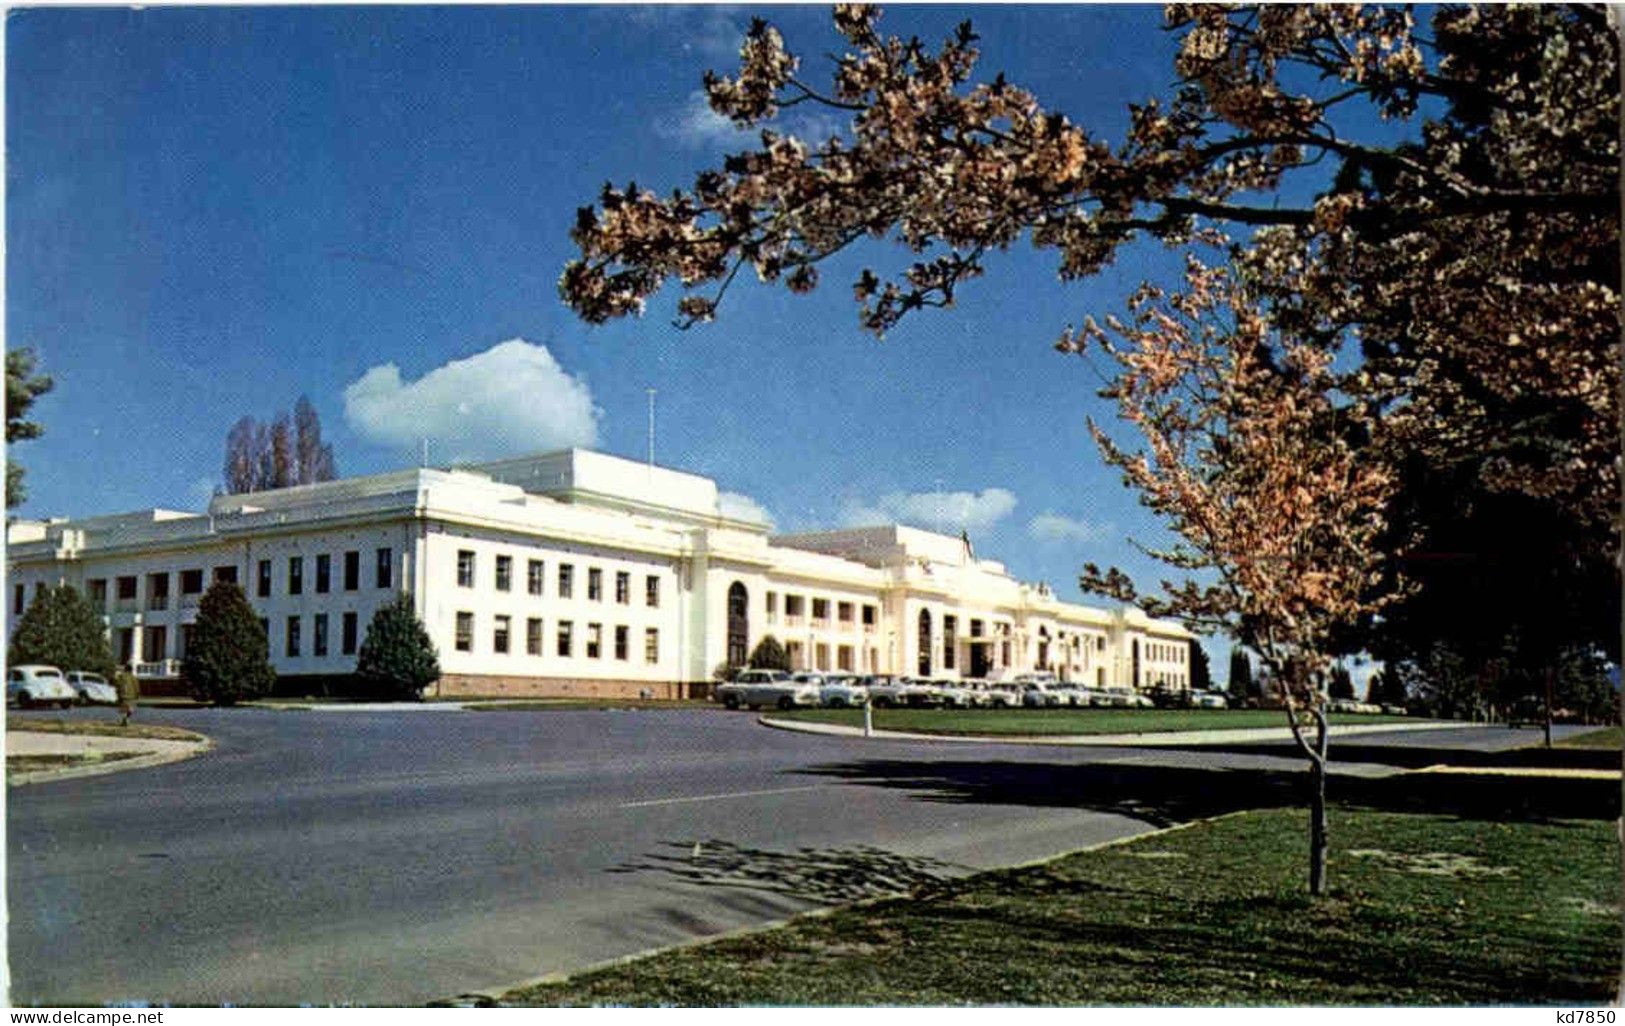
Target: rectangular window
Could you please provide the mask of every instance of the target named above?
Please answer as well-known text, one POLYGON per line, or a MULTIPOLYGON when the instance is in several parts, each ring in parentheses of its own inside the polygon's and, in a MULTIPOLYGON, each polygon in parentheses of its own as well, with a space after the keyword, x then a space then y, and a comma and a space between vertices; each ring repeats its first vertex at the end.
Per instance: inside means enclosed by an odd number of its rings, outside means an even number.
POLYGON ((558 597, 568 599, 573 597, 573 564, 560 564, 558 574, 558 597))
POLYGON ((854 608, 853 603, 844 601, 837 604, 837 618, 839 623, 849 626, 854 622, 854 608))
POLYGON ((862 624, 865 629, 871 630, 876 626, 877 620, 877 609, 874 605, 868 604, 863 604, 861 612, 862 624))
POLYGON ((630 574, 626 572, 617 572, 615 580, 615 600, 618 604, 627 605, 630 601, 630 574))
POLYGON ((14 615, 19 613, 23 610, 25 603, 25 585, 20 583, 14 585, 12 611, 14 615))
POLYGON ((768 591, 765 596, 765 605, 766 617, 769 623, 776 622, 778 602, 778 596, 776 592, 768 591))
POLYGON ((317 554, 315 568, 315 592, 319 594, 325 594, 330 591, 331 581, 331 556, 327 554, 317 554))
POLYGON ((470 588, 474 587, 475 569, 475 553, 470 550, 459 550, 457 554, 457 584, 461 587, 470 588))
POLYGON ((376 588, 387 589, 393 587, 393 552, 391 547, 381 547, 376 550, 376 588))
MULTIPOLYGON (((268 618, 261 617, 258 621, 263 635, 269 644, 269 632, 270 622, 268 618)), ((122 661, 128 662, 128 655, 126 654, 122 661)))
POLYGON ((792 625, 804 615, 805 601, 804 596, 794 595, 785 595, 785 612, 786 618, 792 621, 792 625))
POLYGON ((649 664, 654 664, 658 662, 659 654, 659 633, 657 628, 646 628, 645 633, 645 661, 649 664))
MULTIPOLYGON (((116 596, 118 600, 125 601, 135 600, 137 596, 137 576, 119 576, 116 581, 116 596)), ((266 562, 267 576, 269 564, 266 562)))
POLYGON ((957 640, 957 617, 945 614, 943 621, 943 669, 952 670, 956 668, 957 640))
POLYGON ((496 615, 493 621, 493 651, 498 654, 508 654, 509 646, 511 623, 510 617, 506 615, 496 615))
MULTIPOLYGON (((165 610, 168 605, 169 583, 169 576, 166 572, 157 574, 149 574, 147 582, 148 608, 152 610, 165 610)), ((40 586, 36 585, 36 596, 38 595, 40 586)))
POLYGON ((540 596, 544 594, 545 568, 543 561, 530 559, 527 566, 527 590, 530 595, 540 596))
POLYGON ((614 641, 614 659, 622 661, 626 661, 629 657, 629 627, 618 624, 615 628, 614 641))
POLYGON ((238 579, 238 568, 234 565, 228 565, 226 566, 219 566, 214 568, 213 577, 214 581, 235 584, 238 579))
POLYGON ((586 657, 596 659, 601 656, 601 645, 602 625, 597 623, 590 623, 588 627, 586 645, 586 657))
POLYGON ((454 646, 457 651, 466 652, 472 651, 472 647, 474 627, 474 616, 473 612, 460 611, 456 613, 454 646))
POLYGON ((286 618, 285 654, 289 657, 296 657, 300 656, 301 636, 301 617, 294 615, 286 618))
POLYGON ((179 629, 177 658, 184 658, 191 648, 195 624, 182 624, 179 629))
POLYGON ((302 594, 303 574, 303 560, 301 556, 289 557, 288 570, 288 595, 298 595, 302 594))
POLYGON ((601 568, 589 568, 588 575, 588 600, 593 601, 602 601, 602 581, 603 577, 601 568))
POLYGON ((837 669, 846 672, 852 672, 854 669, 854 651, 851 645, 840 645, 837 651, 837 669))
POLYGON ((359 551, 354 550, 344 553, 344 590, 349 591, 356 591, 359 587, 359 551))
POLYGON ((543 643, 543 622, 541 618, 532 617, 527 619, 526 651, 529 656, 541 656, 543 643))
MULTIPOLYGON (((98 607, 105 606, 107 598, 107 579, 102 578, 88 580, 87 587, 89 600, 98 607)), ((17 605, 21 606, 20 597, 17 605)))
POLYGON ((313 655, 317 657, 325 657, 328 653, 328 615, 323 613, 313 615, 313 655))
POLYGON ((658 576, 651 575, 646 578, 646 605, 652 609, 660 606, 660 580, 658 576))
POLYGON ((814 598, 812 601, 812 619, 816 622, 827 622, 829 615, 829 600, 822 598, 814 598))
POLYGON ((557 628, 557 654, 562 657, 569 657, 572 653, 572 639, 573 623, 569 621, 559 621, 557 628))
POLYGON ((204 589, 204 573, 202 569, 188 569, 181 571, 180 576, 181 594, 186 595, 194 595, 201 594, 204 589))
POLYGON ((512 557, 507 555, 498 555, 495 560, 495 585, 498 591, 510 591, 512 586, 512 557))
POLYGON ((341 628, 341 653, 345 655, 354 655, 357 650, 358 614, 352 610, 342 613, 341 628))
POLYGON ((145 629, 143 648, 143 661, 152 662, 159 662, 167 659, 167 629, 163 626, 150 626, 145 629))

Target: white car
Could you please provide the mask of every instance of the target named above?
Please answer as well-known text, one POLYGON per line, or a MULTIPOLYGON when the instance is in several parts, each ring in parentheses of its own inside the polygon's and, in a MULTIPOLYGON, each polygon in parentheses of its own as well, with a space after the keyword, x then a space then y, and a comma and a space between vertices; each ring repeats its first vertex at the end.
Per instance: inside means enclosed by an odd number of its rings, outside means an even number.
POLYGON ((794 676, 746 683, 739 698, 740 703, 752 709, 763 707, 774 707, 780 709, 788 709, 798 706, 818 706, 824 677, 813 673, 799 673, 794 676))
POLYGON ((1123 685, 1105 687, 1104 692, 1110 706, 1120 708, 1147 708, 1155 706, 1148 696, 1138 694, 1133 688, 1123 685))
POLYGON ((10 668, 8 672, 7 697, 21 708, 54 704, 66 709, 77 701, 77 694, 57 667, 38 664, 28 664, 10 668))
POLYGON ((65 676, 66 681, 76 694, 81 704, 95 704, 118 705, 118 695, 116 690, 102 675, 86 671, 69 671, 65 676))
POLYGON ((1191 708, 1214 709, 1228 709, 1228 702, 1225 696, 1218 692, 1202 690, 1193 690, 1190 695, 1190 704, 1191 708))
POLYGON ((1044 683, 1036 681, 1028 681, 1017 684, 1022 690, 1022 701, 1024 706, 1034 708, 1058 707, 1063 703, 1063 699, 1059 692, 1053 690, 1044 683))
POLYGON ((879 709, 906 705, 909 690, 906 682, 900 679, 885 675, 865 677, 863 681, 868 693, 871 704, 879 709))
POLYGON ((856 676, 831 676, 826 679, 820 691, 820 701, 824 706, 836 708, 861 707, 868 701, 869 695, 868 690, 856 676))
POLYGON ((1009 708, 1020 708, 1023 704, 1023 695, 1021 686, 1013 683, 1003 682, 988 685, 989 704, 994 707, 1009 708))
POLYGON ((902 690, 902 704, 917 707, 929 707, 941 704, 942 699, 935 684, 931 680, 905 677, 898 680, 902 690))
POLYGON ((750 686, 790 680, 790 676, 787 672, 772 670, 745 670, 736 675, 734 679, 717 686, 712 696, 729 709, 737 709, 744 703, 743 699, 746 691, 750 686))
POLYGON ((950 680, 938 680, 931 682, 932 691, 937 702, 945 707, 968 708, 974 704, 974 692, 962 683, 950 680))

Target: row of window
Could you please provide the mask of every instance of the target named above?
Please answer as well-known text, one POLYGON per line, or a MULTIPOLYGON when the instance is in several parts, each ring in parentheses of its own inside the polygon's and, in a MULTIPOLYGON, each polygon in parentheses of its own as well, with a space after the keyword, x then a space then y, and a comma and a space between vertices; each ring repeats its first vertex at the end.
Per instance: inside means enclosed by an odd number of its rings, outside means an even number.
MULTIPOLYGON (((784 616, 792 624, 800 620, 806 613, 808 597, 797 594, 784 594, 783 599, 784 616)), ((835 601, 836 622, 849 628, 854 624, 858 605, 850 601, 835 601)), ((830 618, 831 599, 813 596, 810 601, 811 607, 811 618, 814 623, 827 623, 830 618)), ((774 591, 766 591, 765 596, 765 610, 768 623, 773 623, 777 620, 780 595, 774 591)), ((873 630, 877 624, 878 608, 872 604, 862 604, 861 609, 861 622, 866 630, 873 630)))
POLYGON ((1145 645, 1148 660, 1183 663, 1187 661, 1189 646, 1184 644, 1172 644, 1147 641, 1145 645))
MULTIPOLYGON (((473 550, 459 550, 457 556, 457 585, 470 589, 475 586, 477 555, 473 550)), ((494 583, 496 590, 507 592, 513 589, 514 556, 496 555, 494 561, 494 583)), ((539 596, 545 594, 546 564, 542 559, 527 559, 527 590, 530 595, 539 596)), ((561 562, 556 568, 558 598, 570 599, 574 596, 575 565, 561 562)), ((615 571, 615 603, 622 605, 631 605, 632 575, 626 571, 615 571)), ((604 577, 602 568, 588 567, 587 572, 587 599, 602 602, 604 577)), ((644 580, 645 606, 658 609, 660 603, 660 578, 656 575, 646 575, 644 580)))
MULTIPOLYGON (((475 618, 472 612, 460 611, 456 614, 454 648, 461 652, 472 652, 474 648, 475 618)), ((491 651, 495 654, 508 654, 511 650, 512 616, 496 614, 493 618, 491 651)), ((544 627, 542 618, 530 617, 525 620, 525 653, 532 656, 544 656, 544 627)), ((559 620, 555 626, 555 651, 558 656, 569 658, 575 654, 575 626, 572 620, 559 620)), ((603 657, 603 624, 587 623, 584 641, 584 653, 587 658, 598 659, 603 657)), ((616 624, 613 628, 613 659, 620 661, 630 661, 631 627, 616 624)), ((647 627, 644 631, 644 662, 652 664, 659 662, 659 629, 647 627)))
MULTIPOLYGON (((306 617, 299 615, 290 615, 285 618, 283 637, 283 654, 290 659, 303 656, 303 623, 306 617)), ((312 621, 310 656, 324 657, 329 655, 330 646, 329 631, 330 618, 328 613, 315 613, 308 618, 312 621)), ((353 655, 357 653, 358 630, 358 613, 351 611, 341 613, 339 649, 341 655, 353 655)), ((270 620, 261 617, 260 625, 270 639, 270 620)))
MULTIPOLYGON (((333 585, 333 558, 329 553, 313 555, 313 591, 319 595, 331 592, 333 585)), ((393 548, 379 546, 375 551, 374 586, 379 589, 393 588, 393 548)), ((352 593, 360 588, 360 551, 350 550, 342 553, 342 589, 352 593)), ((305 578, 305 556, 290 556, 287 561, 286 582, 286 594, 294 596, 303 594, 305 578)), ((261 598, 270 597, 273 585, 273 562, 269 559, 261 559, 257 565, 256 595, 261 598)))

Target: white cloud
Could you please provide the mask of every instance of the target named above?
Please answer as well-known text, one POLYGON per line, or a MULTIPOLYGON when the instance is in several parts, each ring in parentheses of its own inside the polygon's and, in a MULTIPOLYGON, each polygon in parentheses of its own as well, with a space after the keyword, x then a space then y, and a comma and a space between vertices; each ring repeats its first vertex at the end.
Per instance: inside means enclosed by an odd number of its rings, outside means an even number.
POLYGON ((724 491, 718 495, 718 511, 720 515, 736 519, 757 521, 766 524, 771 530, 775 525, 774 519, 768 511, 753 499, 740 493, 724 491))
POLYGON ((1095 524, 1080 518, 1072 518, 1051 512, 1045 512, 1032 518, 1028 525, 1028 535, 1039 542, 1073 542, 1082 543, 1100 540, 1107 530, 1106 525, 1095 524))
POLYGON ((843 521, 848 526, 868 526, 893 523, 904 523, 943 531, 978 530, 986 529, 1010 513, 1016 505, 1016 497, 1006 489, 990 488, 977 493, 964 491, 911 493, 897 492, 881 496, 872 504, 850 503, 843 512, 843 521))
POLYGON ((590 447, 596 444, 598 411, 586 382, 565 372, 545 346, 514 338, 467 358, 448 362, 411 382, 404 381, 395 363, 373 366, 343 392, 345 422, 362 437, 377 444, 416 450, 423 439, 430 441, 432 462, 443 463, 504 456, 572 446, 590 447))
POLYGON ((728 119, 714 112, 710 107, 704 89, 696 89, 687 96, 682 106, 654 126, 656 135, 667 140, 697 147, 707 147, 747 145, 757 138, 754 132, 737 127, 728 119))

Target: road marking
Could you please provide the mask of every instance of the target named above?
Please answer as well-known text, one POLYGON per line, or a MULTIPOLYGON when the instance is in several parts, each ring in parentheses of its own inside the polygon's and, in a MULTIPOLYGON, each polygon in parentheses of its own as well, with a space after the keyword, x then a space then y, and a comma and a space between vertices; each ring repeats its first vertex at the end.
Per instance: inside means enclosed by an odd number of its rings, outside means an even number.
POLYGON ((807 786, 750 791, 740 791, 706 795, 690 796, 640 801, 619 804, 619 808, 632 808, 739 798, 801 792, 822 789, 831 785, 811 785, 807 786))

